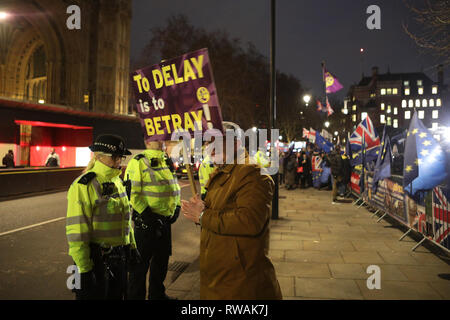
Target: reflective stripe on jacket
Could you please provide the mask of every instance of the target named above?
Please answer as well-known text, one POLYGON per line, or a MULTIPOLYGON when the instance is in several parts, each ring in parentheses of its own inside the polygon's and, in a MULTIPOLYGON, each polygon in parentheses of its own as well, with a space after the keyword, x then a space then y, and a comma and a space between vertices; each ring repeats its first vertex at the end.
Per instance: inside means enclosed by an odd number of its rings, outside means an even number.
POLYGON ((199 177, 199 181, 201 188, 201 194, 205 194, 206 193, 206 189, 205 187, 208 181, 210 176, 216 169, 216 168, 208 155, 203 160, 199 168, 199 173, 198 171, 199 177))
POLYGON ((132 187, 131 190, 131 205, 137 212, 142 213, 148 205, 153 212, 165 216, 173 216, 175 208, 181 204, 180 199, 180 187, 177 179, 170 170, 165 161, 164 155, 163 151, 150 149, 142 152, 143 157, 139 159, 133 158, 128 164, 125 174, 125 178, 131 180, 132 187))
POLYGON ((122 181, 119 176, 120 170, 111 168, 96 160, 94 167, 86 173, 76 179, 70 187, 67 195, 68 203, 66 223, 66 234, 69 246, 69 254, 73 259, 81 272, 86 272, 92 269, 93 263, 90 257, 90 253, 89 242, 96 243, 106 247, 131 244, 134 247, 136 247, 133 231, 131 227, 131 208, 122 181), (86 184, 79 183, 80 179, 89 172, 93 172, 97 175, 86 184), (103 183, 113 183, 114 185, 110 195, 103 195, 103 183))

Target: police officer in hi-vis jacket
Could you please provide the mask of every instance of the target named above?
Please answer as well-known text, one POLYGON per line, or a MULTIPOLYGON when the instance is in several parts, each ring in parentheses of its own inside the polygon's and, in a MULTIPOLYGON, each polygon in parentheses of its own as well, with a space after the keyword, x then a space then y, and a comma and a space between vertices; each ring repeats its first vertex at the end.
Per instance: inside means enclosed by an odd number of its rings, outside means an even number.
POLYGON ((150 268, 148 299, 153 300, 167 300, 172 299, 165 294, 165 287, 163 283, 167 274, 169 257, 172 251, 171 226, 177 219, 180 211, 180 188, 175 174, 171 171, 171 167, 163 149, 163 141, 146 142, 147 149, 133 158, 128 164, 124 177, 131 180, 131 203, 133 210, 133 217, 137 247, 142 257, 141 263, 135 265, 130 271, 129 299, 144 300, 146 296, 146 276, 150 268))
POLYGON ((121 137, 113 135, 100 135, 90 147, 95 154, 83 174, 74 181, 70 187, 67 196, 68 202, 66 226, 66 233, 69 246, 69 253, 79 270, 81 288, 74 289, 77 300, 107 299, 126 299, 127 287, 127 270, 130 260, 137 260, 138 254, 131 224, 131 212, 129 202, 123 182, 119 176, 121 172, 120 167, 122 159, 131 154, 125 147, 124 141, 121 137))

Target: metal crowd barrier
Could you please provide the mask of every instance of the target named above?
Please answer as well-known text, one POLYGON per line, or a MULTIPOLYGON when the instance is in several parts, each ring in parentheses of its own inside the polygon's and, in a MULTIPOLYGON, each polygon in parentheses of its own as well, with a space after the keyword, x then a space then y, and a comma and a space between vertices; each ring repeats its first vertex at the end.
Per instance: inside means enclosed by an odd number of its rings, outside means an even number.
POLYGON ((394 175, 387 179, 379 181, 376 193, 372 190, 372 182, 373 172, 365 172, 364 177, 364 186, 363 193, 359 192, 359 188, 355 186, 357 180, 356 175, 360 178, 361 172, 357 171, 352 171, 352 184, 351 182, 352 195, 357 198, 352 204, 361 206, 365 205, 369 208, 374 210, 372 217, 377 216, 379 212, 383 213, 376 222, 380 222, 387 214, 408 228, 407 232, 400 237, 399 241, 403 240, 412 230, 422 235, 422 239, 411 249, 413 251, 425 241, 429 240, 450 253, 449 220, 450 217, 448 200, 450 195, 450 187, 442 185, 438 186, 424 194, 420 201, 411 198, 403 189, 402 185, 403 181, 403 177, 394 175))

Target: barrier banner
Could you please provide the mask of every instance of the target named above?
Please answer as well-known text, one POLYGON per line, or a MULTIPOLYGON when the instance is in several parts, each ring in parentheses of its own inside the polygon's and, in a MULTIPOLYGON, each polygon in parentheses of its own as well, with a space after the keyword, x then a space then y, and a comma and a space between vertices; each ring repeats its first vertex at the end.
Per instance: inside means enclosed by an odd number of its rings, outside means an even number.
MULTIPOLYGON (((378 181, 377 193, 373 193, 372 187, 373 181, 373 172, 365 172, 367 195, 362 195, 365 201, 369 203, 372 207, 383 210, 398 221, 422 234, 445 249, 450 250, 450 241, 449 237, 450 231, 450 217, 448 200, 450 195, 450 188, 441 186, 437 187, 425 194, 422 200, 418 202, 410 197, 404 191, 400 180, 403 178, 399 176, 393 176, 390 178, 378 181)), ((359 193, 359 173, 354 171, 352 174, 351 186, 353 191, 359 193)))
POLYGON ((360 180, 360 173, 356 172, 357 171, 352 171, 351 176, 350 186, 353 192, 354 191, 358 196, 360 193, 360 184, 359 186, 360 180))
POLYGON ((433 239, 434 241, 447 249, 450 249, 450 242, 449 238, 450 228, 449 223, 450 217, 448 200, 450 195, 450 189, 441 187, 434 187, 432 194, 432 203, 433 239))
POLYGON ((172 133, 177 131, 190 133, 191 137, 194 137, 194 132, 198 130, 205 131, 213 128, 222 131, 222 117, 207 48, 193 52, 188 53, 173 59, 163 61, 159 64, 136 70, 131 77, 136 103, 136 108, 139 114, 146 141, 171 140, 172 133))

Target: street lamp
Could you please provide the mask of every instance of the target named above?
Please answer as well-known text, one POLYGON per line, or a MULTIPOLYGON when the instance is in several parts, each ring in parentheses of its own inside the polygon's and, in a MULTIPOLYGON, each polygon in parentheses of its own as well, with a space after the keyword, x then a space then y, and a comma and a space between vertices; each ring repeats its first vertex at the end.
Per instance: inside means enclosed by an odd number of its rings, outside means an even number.
POLYGON ((8 18, 9 14, 7 12, 1 11, 0 12, 0 20, 6 20, 4 19, 8 18))
POLYGON ((338 131, 335 131, 334 134, 336 136, 338 136, 338 131))
POLYGON ((310 103, 311 97, 311 96, 307 94, 306 93, 303 97, 304 103, 305 101, 306 106, 308 106, 309 101, 310 103))
POLYGON ((324 124, 327 129, 330 125, 330 124, 327 120, 324 124))

